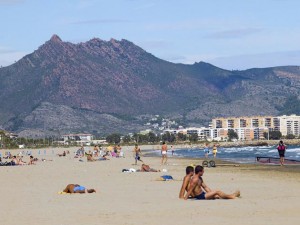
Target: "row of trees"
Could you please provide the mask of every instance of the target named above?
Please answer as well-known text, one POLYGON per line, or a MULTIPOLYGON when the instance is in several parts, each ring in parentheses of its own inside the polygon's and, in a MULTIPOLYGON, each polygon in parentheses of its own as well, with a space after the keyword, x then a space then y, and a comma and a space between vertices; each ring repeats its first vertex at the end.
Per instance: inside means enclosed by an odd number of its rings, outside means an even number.
POLYGON ((6 135, 7 134, 3 131, 0 131, 0 148, 18 148, 20 144, 21 145, 24 145, 29 148, 36 148, 48 146, 52 146, 57 145, 57 139, 50 137, 41 139, 25 138, 24 137, 12 138, 6 135))
MULTIPOLYGON (((198 135, 194 134, 186 135, 181 133, 175 134, 167 132, 161 135, 157 135, 152 132, 146 134, 142 134, 136 133, 132 136, 126 135, 122 137, 121 134, 115 133, 111 134, 106 137, 106 141, 111 144, 116 144, 121 142, 121 136, 122 138, 122 142, 127 144, 134 143, 144 143, 142 144, 153 143, 151 144, 158 143, 164 141, 171 143, 181 142, 188 141, 194 143, 198 141, 198 135)), ((47 138, 40 139, 24 138, 11 138, 7 136, 3 131, 0 131, 0 148, 18 148, 19 145, 24 145, 29 148, 35 148, 58 145, 59 142, 55 139, 51 137, 47 138)), ((268 133, 264 133, 264 139, 277 140, 282 139, 282 135, 280 131, 271 131, 268 133)), ((228 131, 228 142, 238 138, 238 134, 232 129, 228 131)), ((287 139, 293 139, 297 137, 294 135, 290 134, 284 137, 287 139)), ((76 145, 76 142, 68 144, 76 145)))
MULTIPOLYGON (((136 133, 132 136, 127 135, 122 138, 123 143, 158 143, 161 141, 165 141, 170 143, 174 143, 178 141, 184 141, 197 142, 198 140, 198 136, 197 134, 185 135, 181 133, 180 133, 176 135, 172 133, 167 132, 162 135, 157 135, 152 132, 147 133, 149 134, 140 134, 136 133)), ((120 143, 121 139, 121 135, 117 133, 112 133, 114 134, 111 134, 106 137, 106 141, 109 143, 120 143)))

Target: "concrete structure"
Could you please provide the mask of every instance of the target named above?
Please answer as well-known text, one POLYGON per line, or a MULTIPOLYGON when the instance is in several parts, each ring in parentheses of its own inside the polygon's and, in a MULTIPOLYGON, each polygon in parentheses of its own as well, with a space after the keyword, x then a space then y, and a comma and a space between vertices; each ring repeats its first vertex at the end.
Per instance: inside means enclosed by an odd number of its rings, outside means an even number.
POLYGON ((68 143, 69 141, 73 142, 77 142, 79 144, 85 145, 89 145, 93 140, 93 135, 91 134, 67 134, 62 136, 63 137, 64 143, 68 143))
POLYGON ((210 124, 209 128, 202 127, 200 128, 193 127, 189 128, 173 129, 164 130, 164 132, 168 132, 172 133, 176 135, 180 133, 187 135, 198 133, 198 140, 227 140, 228 136, 228 130, 233 129, 237 133, 240 140, 254 140, 265 139, 264 134, 273 131, 280 131, 284 137, 289 134, 292 134, 298 137, 300 134, 300 116, 294 115, 288 116, 284 115, 275 117, 271 116, 262 116, 242 117, 214 118, 210 124))
POLYGON ((213 129, 226 129, 224 130, 233 129, 238 133, 239 139, 251 140, 256 139, 264 139, 263 133, 271 131, 280 131, 284 137, 285 135, 292 134, 299 137, 300 133, 300 116, 294 115, 288 116, 284 115, 275 117, 271 116, 263 116, 241 117, 216 118, 212 120, 212 125, 211 125, 213 129))
POLYGON ((292 134, 296 136, 299 136, 300 132, 300 126, 299 128, 300 122, 300 117, 294 114, 289 116, 284 115, 279 117, 280 119, 280 132, 285 136, 289 134, 292 134))

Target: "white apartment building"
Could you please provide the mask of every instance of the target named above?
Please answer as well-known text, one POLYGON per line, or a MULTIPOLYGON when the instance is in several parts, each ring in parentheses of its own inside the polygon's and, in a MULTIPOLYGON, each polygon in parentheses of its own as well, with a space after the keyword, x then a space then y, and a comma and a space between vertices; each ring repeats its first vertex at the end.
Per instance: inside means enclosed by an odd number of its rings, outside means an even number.
POLYGON ((300 126, 299 128, 300 122, 300 117, 294 114, 289 116, 284 115, 277 118, 280 118, 280 132, 285 136, 289 134, 292 134, 296 136, 299 136, 300 132, 300 126))
POLYGON ((93 135, 91 134, 67 134, 62 136, 64 140, 64 143, 67 143, 69 141, 74 141, 80 144, 88 144, 93 141, 93 135))
POLYGON ((272 116, 264 116, 242 117, 214 118, 209 128, 202 127, 200 128, 193 127, 189 128, 168 130, 164 130, 164 132, 169 132, 175 134, 182 133, 187 135, 197 133, 199 140, 226 140, 228 136, 228 130, 233 129, 237 133, 240 140, 253 140, 264 139, 264 133, 268 133, 270 131, 280 131, 284 137, 285 135, 292 134, 299 137, 300 133, 300 116, 294 115, 287 116, 286 115, 274 117, 272 116))

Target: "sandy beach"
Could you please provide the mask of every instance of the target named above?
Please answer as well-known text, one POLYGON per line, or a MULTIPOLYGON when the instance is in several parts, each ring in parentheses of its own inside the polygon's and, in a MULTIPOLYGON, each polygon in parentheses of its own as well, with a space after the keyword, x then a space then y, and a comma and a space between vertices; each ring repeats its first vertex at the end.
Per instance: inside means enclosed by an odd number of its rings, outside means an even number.
MULTIPOLYGON (((45 156, 43 151, 31 150, 35 157, 48 159, 45 162, 39 161, 34 166, 6 166, 0 167, 1 186, 0 224, 11 225, 19 224, 70 225, 118 224, 122 225, 149 224, 153 225, 162 224, 260 224, 264 225, 269 224, 299 224, 300 192, 300 166, 277 166, 243 165, 238 167, 230 166, 218 166, 214 168, 205 168, 204 179, 208 186, 213 189, 220 189, 229 194, 239 188, 242 197, 234 200, 213 200, 209 201, 181 200, 177 197, 181 186, 181 180, 185 174, 185 167, 191 164, 201 164, 202 160, 198 159, 181 159, 174 157, 169 158, 168 165, 160 166, 160 158, 154 157, 142 157, 145 163, 156 169, 167 170, 167 172, 149 173, 123 173, 121 169, 140 168, 141 164, 133 165, 132 147, 123 147, 125 158, 113 158, 107 161, 86 162, 86 157, 82 163, 74 157, 74 151, 78 148, 67 148, 72 153, 64 157, 59 157, 55 154, 63 152, 64 148, 48 149, 45 156), (68 183, 77 183, 89 188, 95 188, 98 193, 88 194, 58 194, 68 183), (175 181, 156 181, 159 177, 166 174, 174 177, 175 181)), ((17 154, 21 150, 10 150, 13 154, 17 154)), ((143 150, 148 149, 144 145, 143 150)), ((29 161, 26 155, 25 160, 29 161)), ((4 150, 1 151, 4 156, 4 150)))

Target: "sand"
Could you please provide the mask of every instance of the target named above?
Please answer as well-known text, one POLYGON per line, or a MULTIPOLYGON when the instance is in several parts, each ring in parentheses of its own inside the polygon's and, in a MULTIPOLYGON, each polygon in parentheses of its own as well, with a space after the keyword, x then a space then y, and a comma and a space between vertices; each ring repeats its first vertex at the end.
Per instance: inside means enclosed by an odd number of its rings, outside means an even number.
MULTIPOLYGON (((33 150, 34 157, 43 158, 54 161, 37 162, 37 165, 29 166, 20 166, 0 167, 1 187, 0 224, 7 225, 14 224, 73 225, 116 224, 124 225, 147 224, 157 225, 162 224, 251 224, 295 224, 299 224, 300 220, 299 212, 300 204, 300 166, 295 166, 273 166, 243 165, 238 167, 228 166, 218 166, 214 168, 205 168, 204 179, 208 186, 213 189, 220 189, 229 194, 239 188, 242 197, 234 200, 219 200, 203 201, 189 200, 185 201, 178 198, 182 178, 185 174, 186 165, 202 163, 200 159, 179 159, 171 156, 167 166, 160 166, 160 158, 152 157, 141 157, 144 161, 152 167, 161 170, 166 168, 167 172, 151 173, 122 173, 122 169, 129 168, 140 168, 133 165, 134 161, 131 151, 131 147, 124 147, 125 153, 125 158, 114 158, 108 161, 86 162, 80 162, 72 157, 76 148, 69 148, 71 154, 64 157, 57 157, 56 153, 62 153, 64 149, 53 149, 54 156, 51 149, 47 149, 47 155, 38 155, 38 150, 33 150), (88 194, 57 194, 69 183, 77 183, 87 187, 96 189, 98 193, 88 194), (172 175, 177 181, 156 181, 160 176, 165 174, 172 175)), ((19 153, 19 149, 11 152, 19 153)))

